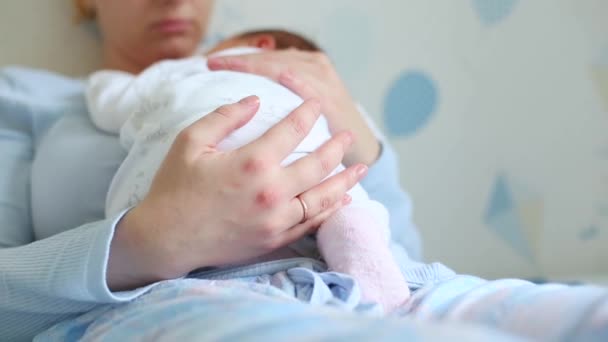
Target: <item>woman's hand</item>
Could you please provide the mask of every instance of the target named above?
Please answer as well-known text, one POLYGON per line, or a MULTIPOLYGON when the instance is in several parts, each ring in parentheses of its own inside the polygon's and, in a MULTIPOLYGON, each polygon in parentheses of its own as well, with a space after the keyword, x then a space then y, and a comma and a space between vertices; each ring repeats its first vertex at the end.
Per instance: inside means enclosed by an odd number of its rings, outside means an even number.
POLYGON ((380 144, 358 109, 329 59, 325 54, 318 52, 309 52, 290 49, 291 50, 271 51, 248 55, 219 57, 209 58, 208 67, 213 70, 231 70, 252 73, 267 77, 281 83, 304 99, 316 98, 321 100, 322 111, 329 123, 332 134, 347 130, 353 133, 355 140, 352 148, 345 155, 343 163, 348 166, 360 163, 371 165, 378 158, 380 151, 380 144))
POLYGON ((279 164, 307 135, 320 114, 320 103, 315 100, 307 101, 256 141, 237 150, 225 152, 218 151, 215 146, 229 134, 249 121, 260 107, 258 97, 249 97, 237 103, 221 107, 182 131, 177 138, 156 175, 147 197, 121 220, 112 244, 107 276, 109 285, 114 290, 126 289, 159 280, 179 277, 197 268, 242 262, 262 255, 295 241, 316 228, 333 212, 351 200, 345 193, 367 174, 367 167, 361 164, 350 167, 341 173, 323 181, 337 166, 352 143, 352 135, 346 132, 338 134, 313 153, 286 167, 279 164), (303 209, 297 196, 307 203, 309 220, 302 223, 303 209))

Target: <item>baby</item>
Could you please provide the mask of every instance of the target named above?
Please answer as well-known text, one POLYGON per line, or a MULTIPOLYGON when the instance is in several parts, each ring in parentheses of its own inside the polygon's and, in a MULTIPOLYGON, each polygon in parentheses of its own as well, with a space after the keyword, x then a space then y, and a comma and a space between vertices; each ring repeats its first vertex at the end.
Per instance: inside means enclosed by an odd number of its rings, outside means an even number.
MULTIPOLYGON (((232 150, 252 142, 285 117, 303 102, 301 98, 276 82, 255 75, 226 71, 209 71, 204 56, 196 56, 185 59, 163 61, 153 65, 138 75, 106 70, 94 73, 90 78, 86 95, 91 118, 98 128, 109 133, 120 134, 120 140, 128 155, 113 178, 106 200, 106 215, 111 216, 137 204, 148 191, 154 175, 179 132, 202 116, 227 103, 231 103, 253 94, 260 98, 260 110, 250 122, 230 135, 217 147, 221 150, 232 150)), ((380 203, 370 200, 364 189, 358 184, 349 193, 353 199, 351 204, 341 209, 321 225, 316 236, 318 247, 330 270, 351 275, 360 285, 364 301, 380 303, 386 312, 390 312, 409 298, 409 289, 389 249, 390 232, 387 211, 380 203)), ((296 34, 279 30, 265 30, 245 33, 223 41, 208 53, 218 55, 257 53, 265 49, 282 49, 293 48, 309 51, 320 51, 315 44, 296 34)), ((287 165, 313 152, 331 137, 326 120, 321 116, 310 133, 282 164, 287 165)), ((299 247, 296 243, 288 248, 294 257, 299 247)), ((333 173, 339 172, 345 168, 340 166, 333 173)))

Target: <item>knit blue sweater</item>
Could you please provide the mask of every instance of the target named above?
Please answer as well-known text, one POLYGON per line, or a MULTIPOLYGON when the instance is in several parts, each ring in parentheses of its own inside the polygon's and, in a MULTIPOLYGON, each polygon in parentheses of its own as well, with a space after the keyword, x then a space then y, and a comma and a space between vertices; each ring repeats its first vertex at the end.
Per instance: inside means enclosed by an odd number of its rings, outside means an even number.
MULTIPOLYGON (((84 99, 84 82, 41 71, 15 68, 0 69, 0 340, 27 340, 56 323, 79 315, 99 305, 125 302, 143 294, 150 286, 128 292, 111 292, 105 280, 109 248, 117 222, 121 215, 104 220, 104 202, 110 181, 125 155, 116 137, 103 134, 95 129, 89 120, 84 99)), ((390 147, 385 142, 383 153, 362 184, 372 198, 384 204, 390 212, 393 238, 405 248, 413 259, 420 259, 420 242, 417 230, 411 220, 411 205, 409 199, 399 186, 396 158, 390 147)))

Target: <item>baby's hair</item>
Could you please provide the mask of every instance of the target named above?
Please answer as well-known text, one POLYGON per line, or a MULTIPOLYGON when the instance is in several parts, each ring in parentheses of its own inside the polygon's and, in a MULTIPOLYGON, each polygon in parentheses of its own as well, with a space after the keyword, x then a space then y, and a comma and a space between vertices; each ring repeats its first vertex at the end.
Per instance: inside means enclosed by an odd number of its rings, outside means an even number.
POLYGON ((86 0, 73 0, 73 3, 76 10, 75 21, 78 23, 85 21, 87 21, 94 20, 96 16, 95 10, 88 4, 86 0))
POLYGON ((238 38, 246 39, 261 35, 270 35, 274 37, 276 41, 276 48, 279 50, 294 48, 305 51, 318 52, 322 51, 319 46, 309 39, 298 34, 279 29, 266 29, 262 30, 248 31, 238 35, 238 38))

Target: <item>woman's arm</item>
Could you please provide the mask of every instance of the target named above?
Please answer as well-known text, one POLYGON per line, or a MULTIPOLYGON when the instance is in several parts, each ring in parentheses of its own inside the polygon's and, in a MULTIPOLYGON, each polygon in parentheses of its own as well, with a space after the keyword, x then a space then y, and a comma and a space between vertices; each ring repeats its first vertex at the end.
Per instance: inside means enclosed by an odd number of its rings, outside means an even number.
POLYGON ((45 119, 35 116, 8 81, 0 72, 0 270, 0 330, 3 340, 31 340, 35 334, 65 318, 84 312, 99 303, 115 303, 131 299, 144 290, 125 293, 112 293, 106 285, 105 276, 110 244, 118 218, 92 223, 34 243, 30 206, 30 168, 33 157, 33 140, 37 122, 45 119))

